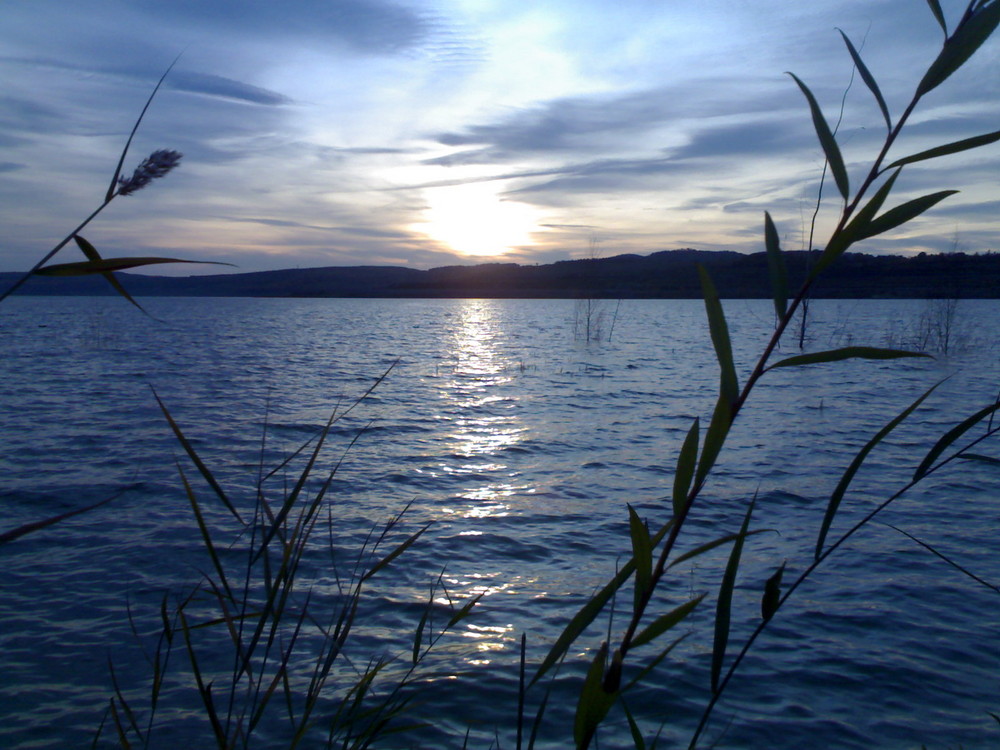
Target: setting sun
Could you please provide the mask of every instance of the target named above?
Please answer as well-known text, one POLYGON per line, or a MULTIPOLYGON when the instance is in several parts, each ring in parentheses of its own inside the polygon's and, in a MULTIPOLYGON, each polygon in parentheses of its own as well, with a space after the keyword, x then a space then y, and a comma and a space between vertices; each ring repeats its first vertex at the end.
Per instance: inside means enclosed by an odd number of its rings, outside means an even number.
POLYGON ((501 199, 494 184, 468 184, 459 186, 438 188, 429 191, 425 221, 417 225, 420 231, 432 238, 446 244, 459 254, 477 256, 499 256, 508 253, 512 248, 533 245, 532 233, 538 230, 538 215, 535 209, 525 204, 501 199))

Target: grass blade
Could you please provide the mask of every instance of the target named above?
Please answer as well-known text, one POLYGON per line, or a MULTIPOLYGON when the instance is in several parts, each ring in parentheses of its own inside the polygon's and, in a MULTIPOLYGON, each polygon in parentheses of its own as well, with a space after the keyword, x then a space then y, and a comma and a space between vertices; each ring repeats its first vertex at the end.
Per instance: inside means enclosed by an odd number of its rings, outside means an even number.
POLYGON ((942 436, 926 456, 914 473, 914 481, 922 478, 930 469, 932 465, 945 449, 980 421, 1000 409, 1000 402, 996 402, 978 411, 942 436))
POLYGON ((520 651, 518 689, 517 726, 516 727, 516 750, 522 750, 523 727, 525 700, 526 652, 526 633, 522 633, 520 643, 520 651))
POLYGON ((926 150, 898 160, 892 163, 889 168, 900 167, 904 165, 974 149, 1000 140, 1000 130, 961 140, 926 150))
POLYGON ((34 532, 69 518, 98 508, 118 498, 128 489, 119 492, 99 502, 61 514, 38 521, 25 524, 7 532, 0 534, 0 544, 8 543, 26 534, 34 532))
POLYGON ((228 597, 232 601, 236 601, 228 582, 227 577, 216 550, 199 504, 192 488, 179 462, 177 466, 179 474, 197 523, 205 548, 209 554, 210 558, 228 597))
POLYGON ((921 97, 941 84, 964 64, 994 32, 1000 23, 1000 3, 993 2, 988 5, 980 4, 978 10, 971 15, 964 18, 952 36, 947 38, 938 57, 930 67, 917 87, 916 96, 921 97))
POLYGON ((650 642, 669 630, 686 618, 707 595, 703 594, 688 601, 656 619, 633 639, 631 643, 632 647, 640 646, 650 642))
POLYGON ((876 81, 864 63, 854 45, 843 31, 838 29, 841 34, 856 67, 863 80, 875 98, 886 122, 887 128, 891 133, 892 127, 891 118, 885 101, 876 81))
POLYGON ((640 684, 648 674, 652 672, 665 657, 671 653, 673 649, 688 637, 691 633, 690 631, 681 635, 673 641, 665 648, 658 653, 655 658, 649 661, 626 685, 621 692, 626 693, 636 685, 640 684))
POLYGON ((119 704, 125 713, 132 730, 136 735, 141 743, 146 744, 146 739, 144 738, 133 711, 124 696, 118 683, 117 675, 110 655, 108 658, 108 667, 114 691, 119 704))
POLYGON ((850 192, 848 176, 840 150, 832 133, 814 96, 807 86, 795 74, 789 73, 807 99, 810 109, 814 126, 819 140, 839 191, 846 202, 850 192))
POLYGON ((649 531, 632 506, 628 504, 630 534, 633 552, 633 559, 636 565, 636 579, 634 589, 634 603, 637 611, 645 594, 648 590, 652 579, 652 549, 649 531))
POLYGON ((717 459, 732 424, 732 404, 724 397, 720 395, 705 437, 695 479, 696 484, 700 484, 708 474, 717 459))
MULTIPOLYGON (((43 275, 59 275, 58 273, 53 274, 52 269, 68 266, 90 265, 95 264, 100 265, 105 262, 92 244, 79 235, 74 235, 74 239, 80 249, 88 259, 87 263, 60 264, 39 269, 36 273, 43 275)), ((147 315, 146 311, 136 302, 110 270, 96 270, 91 273, 101 273, 115 291, 142 312, 147 315)))
POLYGON ((906 536, 932 553, 959 571, 972 579, 978 583, 992 590, 997 593, 1000 593, 1000 587, 992 584, 984 580, 951 559, 939 551, 929 544, 901 529, 891 524, 887 524, 889 527, 906 536))
POLYGON ((838 258, 854 243, 865 237, 873 236, 870 231, 872 221, 883 205, 900 173, 898 168, 880 187, 873 196, 857 213, 848 225, 842 230, 834 235, 830 240, 809 276, 810 280, 816 278, 821 272, 838 258))
POLYGON ((785 316, 787 309, 788 286, 786 265, 780 247, 779 237, 775 226, 769 213, 765 211, 765 245, 776 316, 780 319, 785 316))
POLYGON ((699 429, 700 421, 697 417, 685 437, 678 459, 673 488, 673 513, 676 518, 683 514, 697 461, 699 442, 699 429))
POLYGON ((469 599, 449 620, 444 629, 449 630, 462 620, 469 616, 474 606, 484 597, 486 592, 484 591, 469 599))
POLYGON ((153 394, 174 434, 203 477, 226 507, 240 523, 245 525, 244 521, 223 490, 174 420, 167 409, 164 403, 153 388, 153 394))
POLYGON ((948 31, 947 26, 943 12, 938 0, 927 0, 928 5, 938 23, 941 27, 946 40, 948 36, 948 31))
POLYGON ((776 612, 780 604, 781 590, 781 582, 785 566, 784 561, 782 564, 772 576, 767 579, 761 601, 761 614, 764 621, 769 621, 776 612))
POLYGON ((954 190, 945 190, 919 197, 891 209, 871 222, 867 230, 856 239, 860 240, 882 234, 910 221, 931 208, 942 200, 960 191, 954 190))
POLYGON ((962 452, 957 456, 963 459, 981 462, 997 466, 1000 465, 1000 459, 990 456, 979 454, 962 452))
POLYGON ((361 577, 362 582, 366 581, 387 566, 407 549, 434 523, 430 522, 399 545, 391 552, 380 560, 361 577))
POLYGON ((926 391, 909 406, 881 429, 856 455, 836 486, 828 503, 818 536, 815 551, 815 557, 817 561, 821 555, 825 540, 843 497, 853 478, 872 449, 916 409, 940 384, 940 381, 926 391))
MULTIPOLYGON (((627 562, 616 575, 581 608, 565 627, 529 684, 534 685, 549 669, 562 659, 569 647, 593 621, 607 603, 635 571, 635 559, 627 562)), ((652 539, 652 547, 656 546, 673 526, 675 521, 671 520, 660 529, 652 539)))
MULTIPOLYGON (((166 257, 136 257, 104 258, 99 256, 86 262, 79 262, 55 264, 45 266, 35 271, 36 275, 59 277, 79 276, 97 274, 107 274, 111 272, 149 265, 173 263, 204 264, 233 266, 235 264, 212 261, 200 261, 166 257)), ((83 238, 75 235, 78 245, 83 238)))
POLYGON ((768 369, 826 363, 858 358, 862 359, 885 360, 903 358, 916 358, 920 357, 933 359, 932 355, 922 352, 916 352, 872 347, 854 346, 790 357, 774 363, 768 369))
POLYGON ((756 495, 748 507, 739 533, 734 543, 724 574, 718 597, 715 621, 715 629, 711 670, 711 687, 714 694, 718 689, 719 680, 728 642, 731 612, 731 602, 742 551, 744 540, 747 534, 752 513, 756 500, 756 495))
MULTIPOLYGON (((738 533, 733 533, 705 543, 675 558, 667 567, 668 570, 683 562, 694 558, 725 544, 733 541, 738 537, 738 533)), ((775 531, 772 529, 757 529, 759 530, 748 531, 746 536, 752 536, 770 531, 775 531)))
POLYGON ((628 722, 633 743, 635 750, 646 750, 646 744, 636 721, 626 705, 625 705, 623 700, 623 708, 628 722))
POLYGON ((607 714, 617 698, 617 692, 608 694, 604 689, 602 683, 608 652, 608 645, 606 641, 601 646, 589 669, 578 701, 574 723, 574 740, 578 750, 582 750, 588 747, 599 724, 607 714))
POLYGON ((721 371, 720 378, 720 393, 730 403, 735 402, 739 395, 739 391, 728 328, 719 296, 715 287, 705 267, 699 264, 698 268, 711 336, 721 371))

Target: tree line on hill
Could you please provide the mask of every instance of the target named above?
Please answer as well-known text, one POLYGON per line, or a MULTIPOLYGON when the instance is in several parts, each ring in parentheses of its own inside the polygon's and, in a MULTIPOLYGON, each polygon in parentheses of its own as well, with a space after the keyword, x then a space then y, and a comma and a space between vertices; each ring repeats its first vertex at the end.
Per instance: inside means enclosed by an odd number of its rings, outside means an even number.
MULTIPOLYGON (((492 263, 421 270, 391 266, 349 266, 179 277, 117 273, 129 293, 140 296, 343 297, 412 298, 587 298, 594 299, 699 298, 701 293, 696 264, 706 266, 723 298, 765 298, 771 296, 766 254, 684 249, 658 252, 643 256, 632 254, 531 265, 492 263)), ((815 282, 811 296, 822 298, 1000 298, 1000 252, 968 254, 962 252, 906 256, 847 253, 815 282)), ((116 293, 102 277, 38 277, 21 287, 21 294, 99 295, 116 293)), ((806 276, 817 254, 790 252, 785 255, 791 287, 795 288, 806 276)), ((2 273, 0 283, 9 287, 20 274, 2 273)))

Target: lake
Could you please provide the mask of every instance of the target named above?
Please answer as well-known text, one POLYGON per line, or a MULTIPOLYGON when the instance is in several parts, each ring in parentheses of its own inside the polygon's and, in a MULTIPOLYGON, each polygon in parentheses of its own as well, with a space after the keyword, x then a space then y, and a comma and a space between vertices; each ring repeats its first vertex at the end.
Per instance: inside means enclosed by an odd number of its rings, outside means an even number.
MULTIPOLYGON (((411 547, 366 583, 348 663, 362 670, 372 657, 397 656, 389 675, 406 665, 431 586, 439 577, 456 606, 481 593, 473 612, 435 645, 408 717, 428 725, 388 738, 377 747, 462 748, 515 748, 519 644, 525 632, 529 678, 571 616, 631 557, 627 503, 655 530, 669 521, 676 455, 695 416, 707 426, 718 392, 718 370, 700 301, 594 301, 590 310, 571 300, 331 300, 151 298, 143 301, 154 321, 117 298, 21 297, 0 305, 2 532, 123 493, 108 505, 0 546, 0 746, 8 748, 88 747, 113 695, 109 659, 124 693, 141 708, 152 672, 143 655, 156 645, 162 597, 182 597, 211 568, 178 471, 182 467, 219 538, 237 540, 237 527, 188 460, 156 403, 154 389, 239 509, 253 509, 261 467, 272 469, 390 370, 372 393, 332 427, 311 490, 337 465, 299 580, 319 612, 339 600, 336 575, 348 575, 368 533, 408 505, 394 541, 433 523, 411 547)), ((984 462, 958 461, 913 488, 843 546, 797 590, 752 649, 714 713, 700 745, 724 748, 984 748, 999 746, 1000 648, 1000 594, 965 575, 894 528, 920 539, 994 586, 1000 585, 998 469, 984 462)), ((906 483, 937 437, 995 398, 1000 384, 1000 301, 962 300, 955 311, 946 357, 843 362, 767 372, 739 418, 683 534, 682 551, 737 531, 754 495, 754 515, 733 597, 729 660, 757 624, 764 581, 784 562, 786 584, 809 564, 828 498, 855 454, 880 428, 939 380, 938 390, 869 456, 843 501, 830 540, 906 483)), ((648 743, 659 731, 662 746, 686 746, 708 697, 714 609, 729 544, 674 569, 654 601, 653 616, 705 592, 705 601, 674 632, 688 636, 625 697, 648 743)), ((853 345, 895 346, 938 343, 942 308, 925 301, 819 301, 811 307, 806 351, 853 345)), ((155 747, 207 747, 214 741, 179 644, 164 691, 155 747)), ((569 748, 579 681, 610 626, 604 616, 573 646, 556 680, 536 747, 569 748)), ((770 301, 725 301, 740 383, 769 337, 774 317, 770 301)), ((615 708, 599 736, 601 748, 632 747, 627 718, 615 708)), ((280 498, 297 480, 301 460, 266 480, 267 492, 280 498)), ((281 747, 286 725, 268 718, 251 747, 281 747)), ((615 605, 612 633, 625 627, 633 595, 627 587, 615 605)), ((648 645, 629 655, 626 680, 658 652, 648 645)), ((290 662, 295 687, 308 680, 310 661, 290 662)), ((547 680, 528 691, 529 708, 539 705, 547 680)), ((995 441, 975 451, 1000 457, 995 441)), ((778 356, 800 353, 789 339, 778 356)))

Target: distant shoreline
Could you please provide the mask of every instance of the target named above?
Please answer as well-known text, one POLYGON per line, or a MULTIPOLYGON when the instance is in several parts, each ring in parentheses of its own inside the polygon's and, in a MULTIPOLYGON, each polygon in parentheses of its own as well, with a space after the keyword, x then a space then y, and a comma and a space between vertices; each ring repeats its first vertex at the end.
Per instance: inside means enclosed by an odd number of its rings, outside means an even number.
MULTIPOLYGON (((769 298, 770 286, 765 253, 748 254, 684 249, 641 255, 622 255, 605 258, 561 261, 545 265, 491 264, 439 267, 427 271, 393 266, 328 267, 180 277, 117 274, 129 292, 136 296, 330 298, 663 299, 692 299, 702 297, 696 265, 706 266, 723 298, 769 298)), ((811 294, 817 298, 1000 298, 1000 252, 976 254, 955 253, 908 256, 845 254, 816 281, 811 294)), ((30 279, 17 293, 26 295, 101 296, 116 293, 102 277, 38 277, 30 279)), ((806 276, 816 253, 790 252, 785 254, 791 288, 796 288, 806 276)), ((10 287, 21 274, 0 272, 0 288, 10 287)))

